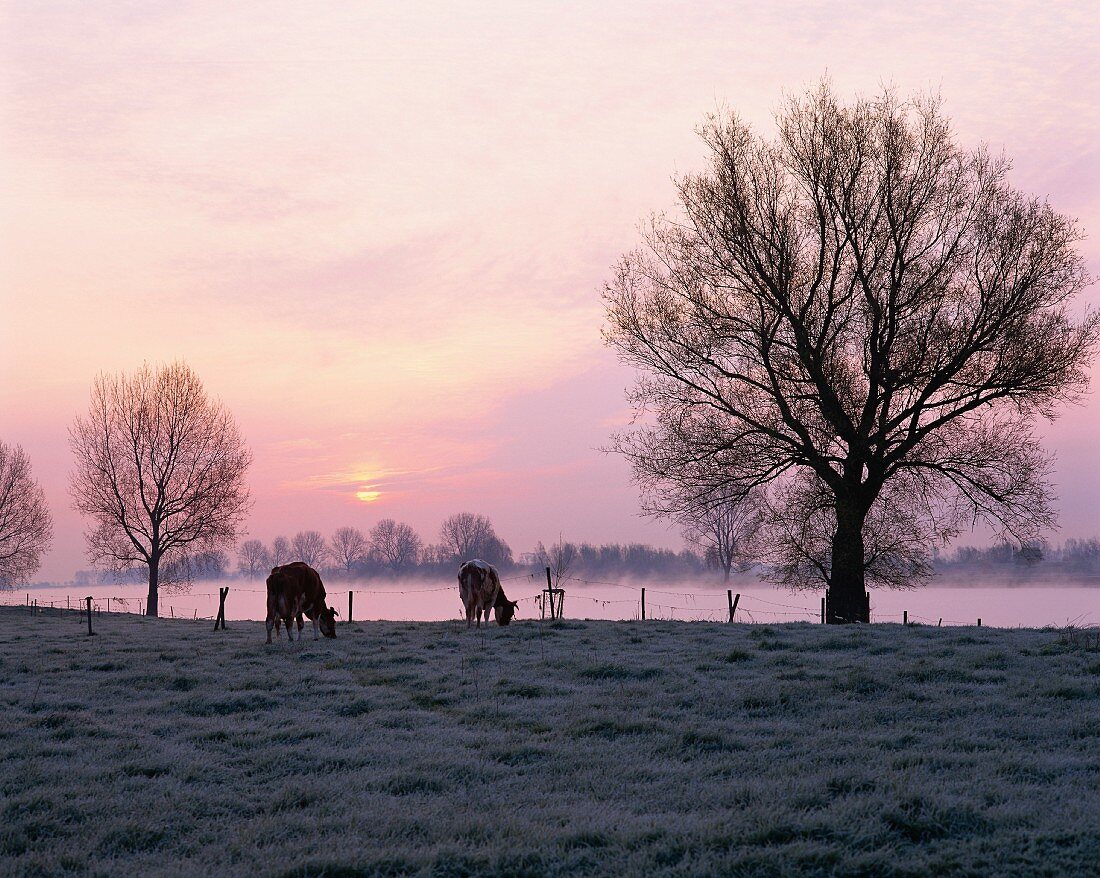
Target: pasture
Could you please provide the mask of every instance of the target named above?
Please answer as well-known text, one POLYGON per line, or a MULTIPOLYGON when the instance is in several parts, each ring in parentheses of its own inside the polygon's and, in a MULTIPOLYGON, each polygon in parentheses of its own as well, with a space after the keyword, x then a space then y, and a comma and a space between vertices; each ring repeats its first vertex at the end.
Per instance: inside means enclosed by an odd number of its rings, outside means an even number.
POLYGON ((95 619, 96 637, 83 636, 78 616, 30 616, 24 608, 0 607, 0 873, 7 875, 653 875, 1062 875, 1100 872, 1100 655, 1096 641, 1067 631, 876 626, 841 628, 804 624, 757 626, 670 622, 531 622, 467 632, 464 623, 356 623, 340 626, 338 639, 265 646, 262 622, 230 622, 230 630, 213 632, 210 623, 107 616, 95 619))

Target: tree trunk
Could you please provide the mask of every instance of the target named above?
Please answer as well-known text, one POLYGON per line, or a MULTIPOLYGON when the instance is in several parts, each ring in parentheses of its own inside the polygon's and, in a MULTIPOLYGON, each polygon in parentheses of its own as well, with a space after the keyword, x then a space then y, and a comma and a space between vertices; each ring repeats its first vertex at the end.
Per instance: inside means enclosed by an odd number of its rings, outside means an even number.
POLYGON ((148 562, 149 578, 149 589, 147 599, 147 606, 146 615, 151 616, 158 616, 159 576, 159 558, 153 558, 148 562))
POLYGON ((841 624, 857 622, 869 623, 869 602, 866 597, 864 570, 864 544, 862 530, 866 513, 837 498, 837 527, 832 544, 830 580, 827 595, 826 624, 841 624))

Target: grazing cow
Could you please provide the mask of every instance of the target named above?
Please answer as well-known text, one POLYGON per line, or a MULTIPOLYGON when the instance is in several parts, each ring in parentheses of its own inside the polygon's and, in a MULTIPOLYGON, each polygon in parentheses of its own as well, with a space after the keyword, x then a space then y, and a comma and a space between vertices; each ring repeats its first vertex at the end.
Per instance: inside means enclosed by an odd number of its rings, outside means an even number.
POLYGON ((272 642, 271 634, 273 627, 278 635, 279 622, 285 623, 289 640, 294 641, 294 624, 296 620, 299 641, 304 626, 303 614, 313 622, 315 641, 318 637, 318 629, 327 638, 336 638, 335 617, 338 611, 325 605, 326 592, 317 570, 300 561, 273 568, 267 580, 267 644, 272 642))
POLYGON ((475 617, 480 628, 482 613, 488 624, 490 609, 496 610, 496 619, 499 625, 508 625, 514 615, 519 602, 508 600, 501 586, 498 571, 491 565, 481 560, 470 560, 461 565, 458 575, 460 595, 466 613, 467 627, 472 627, 475 617))

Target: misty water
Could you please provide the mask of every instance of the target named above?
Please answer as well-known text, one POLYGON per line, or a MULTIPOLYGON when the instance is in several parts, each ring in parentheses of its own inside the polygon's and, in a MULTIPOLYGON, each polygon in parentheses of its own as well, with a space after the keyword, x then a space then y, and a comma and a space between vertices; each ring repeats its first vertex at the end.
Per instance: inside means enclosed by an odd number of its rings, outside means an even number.
MULTIPOLYGON (((911 621, 935 625, 975 625, 980 617, 984 626, 1024 627, 1100 625, 1100 588, 1082 584, 1067 585, 1065 580, 1005 586, 986 579, 981 585, 949 586, 939 579, 935 585, 912 590, 871 590, 872 622, 900 622, 906 610, 911 621)), ((646 618, 721 622, 729 618, 726 586, 716 582, 595 582, 574 580, 565 582, 564 617, 621 620, 640 619, 642 591, 645 587, 646 618)), ((331 579, 326 583, 330 603, 338 609, 341 621, 347 619, 350 589, 354 620, 438 621, 463 617, 456 584, 446 579, 345 581, 331 579)), ((262 620, 266 614, 265 581, 235 580, 195 582, 188 591, 161 590, 160 613, 164 617, 212 619, 218 610, 218 586, 229 586, 225 615, 230 620, 262 620)), ((148 587, 140 584, 102 585, 29 586, 0 594, 0 604, 22 604, 36 600, 41 607, 79 607, 88 595, 99 612, 143 612, 148 587)), ((793 592, 745 578, 729 585, 740 596, 735 617, 740 622, 820 621, 822 592, 793 592)), ((509 597, 520 601, 519 621, 541 618, 541 591, 546 581, 534 575, 504 576, 503 585, 509 597)))

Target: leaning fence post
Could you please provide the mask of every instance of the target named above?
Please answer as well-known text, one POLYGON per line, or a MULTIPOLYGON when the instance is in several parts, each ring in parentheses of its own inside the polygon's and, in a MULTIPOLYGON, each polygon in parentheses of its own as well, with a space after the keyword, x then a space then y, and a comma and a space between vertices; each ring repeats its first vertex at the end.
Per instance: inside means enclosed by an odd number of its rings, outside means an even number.
POLYGON ((348 617, 347 622, 353 622, 353 591, 349 590, 348 601, 348 617))
POLYGON ((641 587, 641 619, 643 622, 646 618, 645 601, 645 587, 641 587))
POLYGON ((94 634, 92 627, 92 604, 93 598, 89 595, 86 599, 87 612, 88 636, 93 636, 94 634))
POLYGON ((219 608, 215 623, 214 630, 222 629, 226 629, 225 620, 225 614, 224 605, 229 589, 228 585, 225 587, 219 587, 219 608))
MULTIPOLYGON (((734 620, 736 611, 740 597, 740 593, 735 594, 729 606, 729 621, 731 624, 734 620)), ((727 595, 729 600, 729 589, 727 595)))
POLYGON ((942 625, 942 618, 941 618, 938 620, 937 627, 941 627, 942 625))

